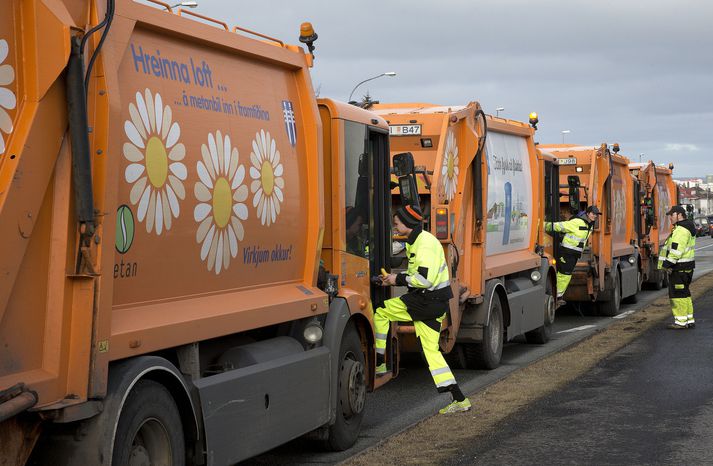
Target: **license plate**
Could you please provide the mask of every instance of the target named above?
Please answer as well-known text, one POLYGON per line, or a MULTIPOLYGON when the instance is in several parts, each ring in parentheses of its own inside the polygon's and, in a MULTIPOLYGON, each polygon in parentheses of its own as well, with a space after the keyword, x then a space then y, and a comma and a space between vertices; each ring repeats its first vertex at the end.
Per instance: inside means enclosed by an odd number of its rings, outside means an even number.
POLYGON ((421 135, 421 125, 394 125, 389 127, 389 132, 391 136, 404 136, 421 135))
POLYGON ((577 163, 577 159, 573 157, 569 157, 571 158, 559 159, 559 164, 560 166, 565 165, 576 165, 577 163))

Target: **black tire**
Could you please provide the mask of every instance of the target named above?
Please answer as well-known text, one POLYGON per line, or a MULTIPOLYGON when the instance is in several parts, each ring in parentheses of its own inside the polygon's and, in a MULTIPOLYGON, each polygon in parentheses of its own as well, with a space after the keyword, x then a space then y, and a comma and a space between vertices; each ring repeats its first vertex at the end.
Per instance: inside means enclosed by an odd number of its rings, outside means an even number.
POLYGON ((334 424, 329 427, 325 447, 332 451, 342 451, 351 447, 356 441, 360 431, 364 413, 366 394, 366 384, 364 372, 365 364, 365 359, 358 333, 353 324, 349 323, 344 332, 340 347, 340 365, 338 377, 338 399, 336 420, 334 424))
POLYGON ((652 282, 653 289, 656 290, 660 290, 664 287, 665 281, 665 273, 664 273, 660 270, 656 270, 656 281, 652 282))
POLYGON ((490 313, 490 319, 489 323, 483 330, 483 338, 480 342, 468 344, 464 346, 466 360, 468 364, 469 368, 474 368, 490 370, 497 368, 500 364, 502 353, 504 334, 504 328, 502 306, 499 296, 495 294, 492 299, 490 313))
POLYGON ((550 340, 555 316, 556 306, 556 302, 553 291, 553 287, 551 281, 547 280, 544 304, 544 324, 540 327, 534 330, 525 333, 526 341, 531 344, 545 344, 550 340))
POLYGON ((160 466, 185 466, 185 447, 182 424, 178 409, 169 391, 162 385, 151 380, 140 380, 133 388, 127 398, 120 416, 116 431, 112 465, 117 466, 131 466, 145 464, 160 466))
POLYGON ((614 282, 612 285, 610 300, 598 303, 598 313, 602 316, 612 317, 617 315, 619 313, 621 301, 621 289, 619 273, 617 269, 614 274, 614 282))

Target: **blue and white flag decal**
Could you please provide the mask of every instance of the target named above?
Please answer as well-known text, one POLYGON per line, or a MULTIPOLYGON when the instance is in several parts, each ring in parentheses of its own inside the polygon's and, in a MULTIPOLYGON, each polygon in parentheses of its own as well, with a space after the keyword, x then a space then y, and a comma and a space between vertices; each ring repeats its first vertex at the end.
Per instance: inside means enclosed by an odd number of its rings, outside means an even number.
POLYGON ((285 123, 285 126, 290 143, 294 147, 297 141, 296 126, 295 115, 292 101, 284 100, 282 104, 283 115, 285 123))

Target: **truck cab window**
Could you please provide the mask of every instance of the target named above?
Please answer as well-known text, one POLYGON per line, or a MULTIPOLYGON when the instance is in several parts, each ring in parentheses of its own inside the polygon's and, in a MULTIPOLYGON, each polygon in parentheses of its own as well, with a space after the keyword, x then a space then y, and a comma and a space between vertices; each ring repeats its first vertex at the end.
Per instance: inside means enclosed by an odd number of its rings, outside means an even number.
POLYGON ((370 203, 369 188, 370 156, 366 151, 367 127, 363 124, 345 121, 344 126, 345 156, 345 171, 344 175, 345 195, 345 247, 347 252, 362 257, 368 258, 369 251, 370 225, 370 203))

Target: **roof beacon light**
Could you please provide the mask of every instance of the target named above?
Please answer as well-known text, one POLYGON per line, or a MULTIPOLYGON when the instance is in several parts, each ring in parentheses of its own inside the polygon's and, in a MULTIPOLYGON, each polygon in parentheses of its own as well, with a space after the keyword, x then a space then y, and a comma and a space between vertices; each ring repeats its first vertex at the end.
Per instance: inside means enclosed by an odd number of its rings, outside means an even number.
POLYGON ((529 114, 529 122, 532 127, 536 130, 537 130, 537 125, 539 121, 538 118, 538 114, 535 112, 533 112, 529 114))
POLYGON ((303 22, 300 27, 300 32, 299 41, 307 45, 309 51, 313 58, 314 58, 313 52, 315 48, 313 44, 318 39, 318 35, 316 34, 312 25, 310 22, 303 22))

